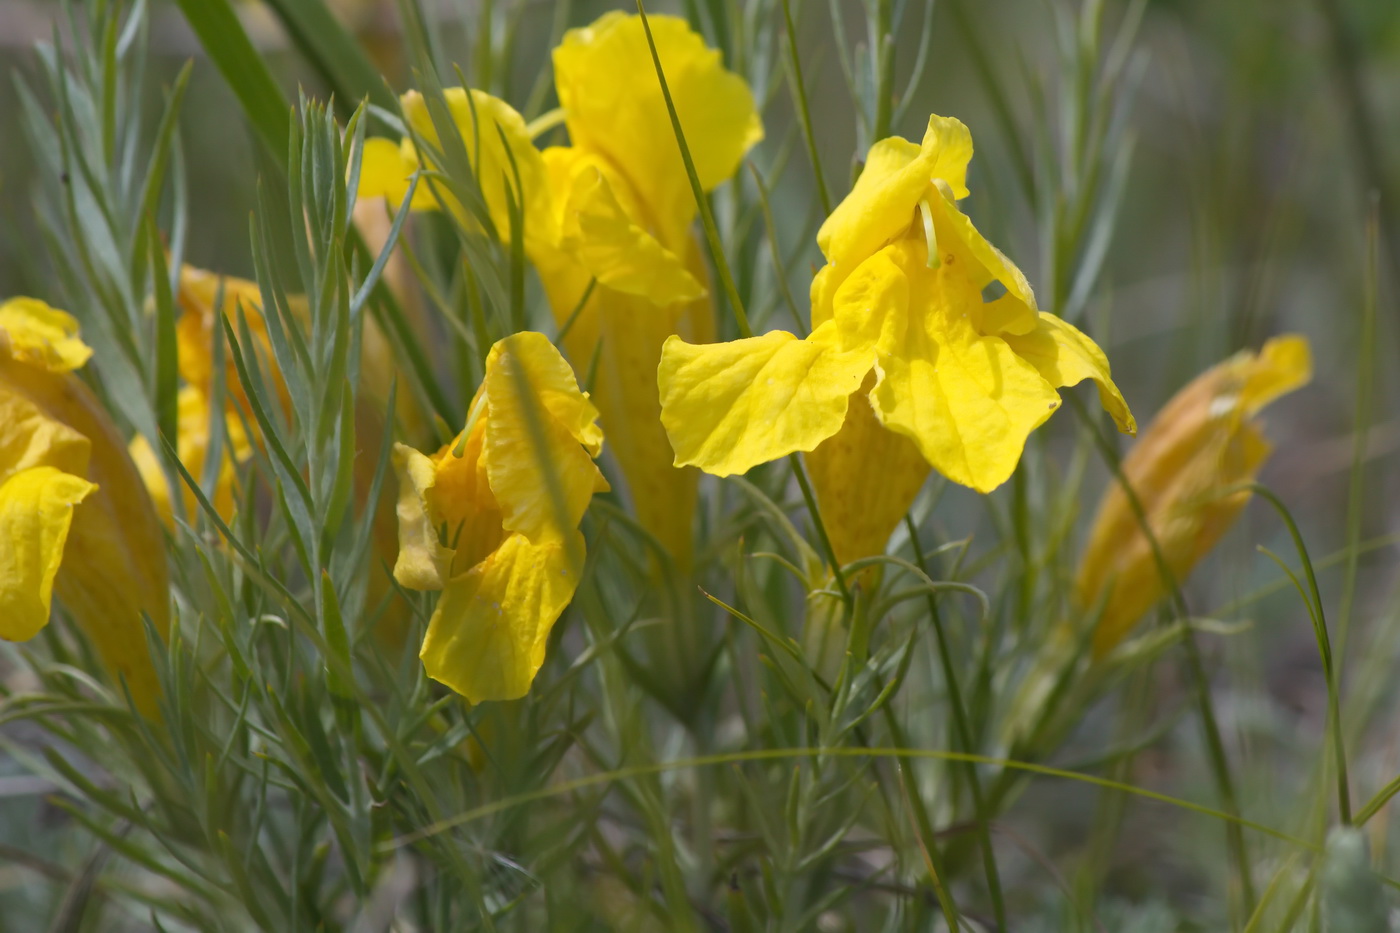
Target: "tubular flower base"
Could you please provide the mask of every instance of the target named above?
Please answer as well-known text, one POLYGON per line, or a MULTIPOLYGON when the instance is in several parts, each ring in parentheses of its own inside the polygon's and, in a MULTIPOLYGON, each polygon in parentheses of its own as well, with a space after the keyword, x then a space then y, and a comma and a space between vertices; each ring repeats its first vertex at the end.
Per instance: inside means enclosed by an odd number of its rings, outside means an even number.
MULTIPOLYGON (((674 448, 676 465, 692 464, 718 476, 731 475, 797 451, 813 451, 849 424, 851 433, 817 456, 822 501, 853 497, 883 465, 862 460, 849 438, 881 428, 905 437, 928 465, 954 481, 985 493, 1006 482, 1019 461, 1027 436, 1060 406, 1057 389, 1093 378, 1104 406, 1127 434, 1136 430, 1132 417, 1112 380, 1105 355, 1087 336, 1052 314, 1038 312, 1024 275, 974 228, 955 202, 968 194, 964 181, 973 146, 966 126, 954 119, 932 116, 922 146, 895 137, 874 144, 858 182, 817 233, 827 263, 812 284, 812 333, 804 340, 780 331, 721 345, 695 346, 673 337, 665 343, 659 373, 663 422, 674 448), (983 290, 997 282, 1005 293, 984 301, 983 290)), ((876 504, 848 500, 846 509, 859 527, 829 529, 845 558, 879 550, 918 489, 919 468, 906 445, 892 444, 901 474, 876 504)))
MULTIPOLYGON (((1178 585, 1223 536, 1252 497, 1248 490, 1221 496, 1223 490, 1253 480, 1272 450, 1254 417, 1273 400, 1306 384, 1312 376, 1311 352, 1306 338, 1287 334, 1267 342, 1257 354, 1246 350, 1202 373, 1169 401, 1122 463, 1124 477, 1136 493, 1168 568, 1178 585)), ((1103 606, 1093 645, 1095 657, 1102 657, 1121 641, 1141 617, 1168 592, 1148 540, 1121 486, 1113 485, 1101 501, 1080 566, 1075 589, 1077 601, 1084 612, 1103 606)))
POLYGON ((148 716, 156 713, 160 690, 148 651, 142 618, 147 615, 163 638, 168 628, 168 585, 163 538, 156 513, 122 441, 104 410, 73 371, 85 364, 92 352, 79 338, 77 322, 69 315, 34 299, 18 298, 0 305, 0 639, 29 640, 48 623, 55 590, 116 679, 125 681, 139 710, 148 716))
MULTIPOLYGON (((713 313, 703 261, 691 230, 697 209, 663 99, 640 18, 613 11, 585 28, 570 30, 553 53, 556 86, 571 146, 535 150, 523 119, 505 103, 480 91, 452 88, 444 92, 456 131, 465 140, 492 138, 470 159, 489 215, 503 240, 512 237, 506 205, 518 174, 525 217, 525 250, 539 273, 558 324, 570 327, 563 344, 580 371, 597 359, 596 401, 640 520, 681 565, 689 564, 697 475, 672 465, 672 451, 661 424, 654 379, 664 340, 674 334, 705 341, 713 335, 713 313), (477 132, 476 119, 493 124, 477 132)), ((751 91, 681 18, 650 17, 658 53, 704 190, 712 191, 735 173, 744 155, 764 135, 751 91)), ((406 198, 409 177, 419 169, 439 170, 434 158, 420 158, 413 141, 368 140, 360 180, 360 196, 384 195, 394 205, 406 198)), ((410 206, 415 210, 447 208, 464 216, 447 183, 421 178, 410 206)), ((401 99, 409 124, 424 142, 437 143, 438 134, 421 96, 412 91, 401 99)))
POLYGON ((442 591, 420 653, 428 674, 475 703, 524 697, 543 661, 548 633, 573 596, 584 563, 584 542, 578 527, 594 493, 609 489, 593 460, 601 451, 603 436, 596 424, 597 411, 579 388, 567 363, 544 335, 525 331, 495 343, 487 357, 485 377, 471 405, 467 426, 452 443, 430 456, 401 444, 394 447, 394 463, 400 486, 398 506, 400 548, 394 576, 406 588, 442 591))

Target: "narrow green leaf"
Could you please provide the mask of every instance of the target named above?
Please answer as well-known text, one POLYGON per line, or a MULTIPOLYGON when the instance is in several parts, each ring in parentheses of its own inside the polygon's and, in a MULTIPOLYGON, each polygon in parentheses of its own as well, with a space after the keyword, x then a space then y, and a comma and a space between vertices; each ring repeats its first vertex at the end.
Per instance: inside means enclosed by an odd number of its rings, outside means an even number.
POLYGON ((285 170, 287 166, 289 103, 268 69, 265 58, 252 44, 229 0, 175 0, 204 48, 241 104, 248 119, 278 165, 285 170))

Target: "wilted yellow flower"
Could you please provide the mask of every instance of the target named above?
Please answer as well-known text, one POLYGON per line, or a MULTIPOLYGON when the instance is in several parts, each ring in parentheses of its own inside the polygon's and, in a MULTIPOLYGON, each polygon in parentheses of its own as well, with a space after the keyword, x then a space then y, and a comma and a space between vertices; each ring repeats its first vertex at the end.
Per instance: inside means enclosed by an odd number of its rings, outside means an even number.
MULTIPOLYGON (((1258 354, 1244 350, 1197 377, 1169 401, 1122 463, 1125 478, 1137 495, 1172 577, 1179 583, 1226 532, 1252 496, 1247 490, 1222 496, 1221 491, 1253 479, 1272 449, 1253 418, 1272 400, 1305 384, 1311 377, 1311 354, 1306 338, 1288 334, 1268 341, 1258 354)), ((1113 485, 1101 500, 1074 589, 1081 609, 1103 608, 1093 644, 1095 656, 1102 656, 1122 640, 1141 616, 1165 595, 1166 587, 1148 541, 1122 487, 1113 485)))
MULTIPOLYGON (((525 251, 538 270, 559 326, 571 321, 563 344, 580 371, 597 359, 598 381, 592 391, 641 522, 681 564, 688 563, 697 478, 694 471, 676 469, 661 422, 654 378, 663 341, 673 333, 703 341, 714 334, 704 263, 691 229, 697 209, 671 125, 640 18, 612 11, 586 27, 568 31, 553 55, 556 86, 571 146, 535 150, 523 119, 505 103, 478 90, 448 89, 444 95, 463 141, 481 139, 480 153, 467 146, 492 221, 501 237, 510 239, 508 206, 511 196, 525 208, 525 251)), ((703 190, 711 191, 735 173, 745 152, 763 137, 751 91, 681 18, 654 15, 649 22, 703 190)), ((362 197, 384 195, 394 206, 402 202, 413 171, 439 168, 431 158, 420 159, 412 140, 370 139, 364 147, 359 190, 362 197)), ((438 140, 422 96, 410 91, 401 98, 408 123, 427 141, 438 140)), ((415 210, 440 207, 426 180, 421 178, 410 207, 415 210)), ((464 210, 438 180, 449 207, 461 218, 464 210)))
POLYGON ((868 527, 851 530, 846 555, 880 546, 918 488, 925 467, 910 451, 951 480, 986 493, 1012 475, 1029 433, 1047 420, 1061 402, 1056 389, 1093 378, 1104 406, 1127 433, 1136 426, 1110 376, 1107 360, 1092 340, 1053 314, 1038 312, 1031 288, 1019 269, 977 231, 955 203, 968 194, 964 181, 973 146, 966 127, 955 119, 932 116, 921 146, 897 137, 874 144, 860 179, 818 232, 818 242, 828 262, 812 282, 812 333, 803 340, 781 331, 719 345, 695 346, 673 337, 666 342, 659 371, 663 420, 679 464, 693 464, 714 475, 730 475, 796 451, 812 451, 832 437, 836 445, 817 457, 826 501, 853 495, 868 479, 850 472, 861 462, 889 487, 873 492, 884 500, 876 506, 854 501, 846 511, 868 527), (860 457, 879 425, 911 442, 889 444, 893 465, 860 457), (982 294, 991 285, 1005 292, 991 301, 982 294), (850 415, 853 402, 874 415, 850 415), (904 471, 890 480, 889 465, 904 471))
POLYGON ((154 714, 160 690, 149 655, 142 619, 143 611, 163 636, 168 629, 168 583, 163 540, 155 512, 124 444, 102 406, 72 371, 85 363, 92 353, 79 337, 77 322, 69 315, 34 299, 18 298, 0 305, 0 638, 27 641, 48 623, 54 590, 116 678, 124 678, 139 709, 154 714))
POLYGON ((570 367, 544 335, 525 331, 496 342, 487 357, 485 377, 471 405, 467 426, 453 442, 430 456, 399 443, 392 454, 400 488, 398 507, 400 550, 394 573, 401 586, 423 590, 442 590, 420 653, 428 674, 474 702, 523 697, 542 663, 549 631, 573 596, 583 566, 584 542, 578 527, 594 493, 609 488, 592 460, 601 452, 603 434, 596 424, 597 411, 578 387, 570 367))

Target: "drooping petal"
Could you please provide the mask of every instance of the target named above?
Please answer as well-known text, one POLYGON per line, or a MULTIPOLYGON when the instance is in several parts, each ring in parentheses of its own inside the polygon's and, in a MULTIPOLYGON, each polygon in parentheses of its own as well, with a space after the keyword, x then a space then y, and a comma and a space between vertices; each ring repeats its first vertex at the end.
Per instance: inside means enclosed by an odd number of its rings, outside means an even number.
POLYGON ((840 338, 841 349, 845 351, 874 352, 880 359, 893 352, 903 344, 909 321, 909 280, 895 260, 898 255, 898 247, 887 247, 864 262, 840 285, 833 298, 833 316, 840 338))
POLYGON ((56 373, 0 356, 0 387, 22 396, 47 419, 67 427, 90 443, 86 479, 97 487, 73 519, 64 550, 64 563, 54 582, 55 591, 84 632, 115 679, 124 677, 141 712, 156 716, 160 686, 149 654, 143 617, 149 618, 157 633, 164 637, 169 629, 169 587, 164 535, 150 497, 122 437, 104 406, 72 372, 56 373))
POLYGON ((21 362, 57 373, 68 372, 82 367, 92 355, 92 350, 80 339, 78 322, 70 315, 36 299, 19 297, 0 304, 0 351, 21 362))
MULTIPOLYGON (((559 234, 552 221, 556 214, 551 205, 546 171, 540 152, 532 142, 523 117, 507 103, 483 91, 453 87, 442 92, 457 140, 450 131, 444 141, 440 129, 428 101, 417 91, 409 91, 400 98, 405 119, 422 140, 448 155, 447 166, 439 166, 423 152, 428 167, 441 171, 452 168, 451 155, 459 143, 466 154, 490 219, 502 241, 512 238, 511 200, 523 209, 527 249, 533 249, 535 242, 552 243, 559 234)), ((470 223, 466 209, 453 197, 447 205, 464 223, 470 223)), ((419 191, 430 186, 420 181, 419 191)))
POLYGON ((405 588, 433 591, 443 589, 451 568, 453 552, 441 544, 439 525, 430 512, 428 496, 436 481, 436 466, 432 459, 407 445, 395 443, 391 458, 398 479, 399 493, 397 508, 399 548, 394 570, 394 578, 405 588))
POLYGON ((848 273, 853 267, 900 234, 913 222, 919 201, 934 191, 934 180, 943 180, 956 198, 967 197, 966 170, 973 153, 970 132, 959 120, 933 115, 920 146, 896 136, 878 141, 869 149, 865 167, 852 190, 825 221, 817 234, 818 245, 829 262, 848 273))
POLYGON ((1037 326, 1036 301, 1029 282, 1019 268, 996 247, 985 238, 944 192, 934 191, 928 202, 937 235, 937 246, 944 264, 963 266, 962 272, 979 290, 996 280, 1006 289, 1006 295, 979 308, 973 323, 985 335, 1029 333, 1037 326))
POLYGON ((828 322, 803 340, 780 330, 728 343, 696 346, 673 336, 664 343, 658 375, 663 423, 673 446, 676 465, 694 465, 717 476, 736 474, 796 451, 809 451, 841 429, 849 398, 874 363, 874 348, 860 352, 841 352, 836 322, 828 322))
POLYGON ((25 393, 24 386, 34 381, 32 376, 17 385, 2 378, 4 373, 25 376, 21 367, 10 364, 0 368, 0 482, 21 471, 39 466, 48 466, 79 476, 86 475, 92 444, 80 433, 36 405, 25 393))
MULTIPOLYGON (((697 211, 640 17, 611 11, 584 28, 570 30, 553 52, 556 87, 573 145, 600 154, 625 171, 660 225, 662 243, 679 242, 675 229, 686 227, 697 211)), ((752 94, 742 78, 724 68, 719 51, 709 48, 682 18, 662 15, 648 16, 659 59, 703 190, 710 191, 735 173, 745 152, 762 139, 763 132, 752 94)))
POLYGON ((594 492, 609 488, 591 458, 601 452, 602 432, 596 423, 598 411, 578 387, 573 371, 546 336, 533 332, 521 332, 497 342, 488 355, 484 385, 487 400, 485 454, 490 487, 500 505, 504 529, 525 535, 534 543, 564 540, 579 524, 594 492))
POLYGON ((429 625, 420 655, 428 675, 463 695, 472 703, 524 697, 543 662, 548 635, 577 588, 584 544, 582 535, 573 530, 567 539, 534 545, 521 534, 511 535, 484 561, 446 585, 429 625))
POLYGON ((1038 328, 1025 335, 1006 334, 1004 339, 1016 354, 1033 365, 1051 385, 1058 388, 1075 385, 1086 379, 1092 379, 1096 384, 1101 403, 1123 433, 1136 434, 1136 423, 1123 397, 1111 378, 1108 360, 1098 345, 1076 328, 1053 314, 1040 312, 1038 328))
POLYGON ((842 429, 805 456, 824 525, 840 564, 883 553, 888 540, 910 508, 931 468, 917 446, 906 437, 885 428, 876 418, 867 397, 874 382, 873 372, 852 397, 842 429))
MULTIPOLYGON (((384 197, 396 211, 408 193, 410 177, 420 168, 412 142, 398 143, 383 137, 372 137, 365 140, 363 147, 357 197, 361 199, 384 197)), ((417 211, 438 209, 437 201, 429 184, 421 178, 415 189, 409 209, 417 211)))
POLYGON ((48 466, 39 466, 15 473, 0 485, 0 639, 22 641, 31 638, 46 625, 49 619, 54 581, 62 561, 75 507, 97 488, 85 479, 48 466))
POLYGON ((980 290, 961 265, 944 263, 932 271, 920 264, 922 242, 901 241, 900 264, 910 281, 910 322, 903 346, 880 360, 881 374, 870 397, 877 417, 887 427, 911 438, 934 468, 953 481, 986 493, 1003 483, 1014 471, 1029 433, 1046 421, 1060 403, 1054 388, 1030 364, 1020 358, 1002 338, 979 335, 971 318, 981 304, 980 290))
POLYGON ((562 211, 561 222, 562 238, 559 249, 587 270, 599 284, 630 295, 639 296, 658 306, 697 299, 706 291, 680 258, 640 225, 618 196, 623 183, 600 159, 580 149, 556 147, 546 151, 545 157, 562 211))

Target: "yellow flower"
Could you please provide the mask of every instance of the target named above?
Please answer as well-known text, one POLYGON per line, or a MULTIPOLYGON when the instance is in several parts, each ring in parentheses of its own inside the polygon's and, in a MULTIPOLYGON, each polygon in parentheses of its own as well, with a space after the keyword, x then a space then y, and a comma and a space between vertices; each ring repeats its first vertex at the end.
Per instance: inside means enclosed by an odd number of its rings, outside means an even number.
MULTIPOLYGON (((640 18, 612 11, 585 28, 570 30, 553 53, 556 86, 571 145, 535 151, 522 118, 508 105, 479 91, 454 88, 445 93, 459 133, 465 141, 476 137, 469 100, 493 122, 473 166, 498 233, 508 239, 506 191, 514 185, 506 148, 524 187, 525 250, 538 271, 559 326, 571 321, 563 345, 580 372, 598 359, 594 395, 640 521, 681 565, 689 563, 697 474, 673 467, 671 449, 661 425, 654 378, 664 340, 673 333, 704 341, 714 333, 704 262, 691 231, 697 208, 674 136, 640 18)), ((711 191, 733 175, 746 152, 763 137, 751 90, 681 18, 652 16, 652 33, 703 190, 711 191)), ((408 177, 421 166, 412 141, 368 140, 362 160, 360 196, 383 195, 396 205, 406 196, 408 177)), ((403 97, 405 115, 422 137, 436 140, 421 97, 412 92, 403 97)), ((421 179, 411 204, 412 209, 437 209, 438 202, 421 179)))
POLYGON ((609 488, 592 459, 600 453, 603 439, 594 406, 579 388, 566 361, 543 335, 524 331, 497 342, 488 354, 485 377, 471 405, 467 426, 452 443, 430 456, 398 443, 392 455, 400 486, 398 505, 400 549, 394 573, 401 586, 423 590, 442 590, 420 653, 428 674, 474 702, 524 697, 542 662, 549 631, 573 596, 583 565, 584 542, 578 527, 594 493, 609 488))
POLYGON ((168 583, 163 538, 154 509, 114 424, 93 395, 71 371, 83 365, 92 353, 79 337, 75 319, 39 301, 20 298, 0 305, 0 638, 27 641, 48 623, 54 591, 90 640, 115 678, 124 678, 140 711, 154 715, 160 690, 148 652, 142 617, 144 612, 163 636, 168 629, 168 583))
POLYGON ((1033 293, 1019 269, 979 233, 955 203, 968 193, 964 183, 973 145, 966 127, 955 119, 932 116, 921 146, 895 137, 874 144, 858 182, 817 233, 827 263, 812 282, 812 332, 805 340, 781 331, 719 345, 695 346, 673 337, 664 346, 659 374, 663 421, 679 464, 693 464, 714 475, 727 476, 796 451, 812 451, 833 440, 816 458, 825 501, 843 497, 852 527, 843 530, 840 514, 833 514, 838 552, 850 556, 879 549, 912 498, 928 465, 954 481, 987 493, 1013 473, 1028 436, 1060 406, 1057 389, 1093 378, 1102 403, 1126 433, 1136 430, 1130 412, 1111 380, 1106 357, 1090 339, 1058 317, 1037 310, 1033 293), (880 429, 895 432, 909 443, 885 441, 892 464, 861 456, 880 429), (983 291, 994 285, 1004 292, 988 301, 983 291), (868 487, 879 503, 858 501, 868 487))
MULTIPOLYGON (((1306 338, 1287 334, 1267 342, 1258 354, 1245 350, 1201 374, 1169 401, 1122 463, 1124 475, 1138 497, 1167 566, 1176 582, 1181 584, 1197 562, 1214 547, 1252 497, 1247 490, 1222 497, 1223 489, 1253 480, 1272 450, 1254 417, 1271 401, 1306 384, 1311 378, 1311 352, 1306 338)), ((1078 605, 1087 612, 1103 606, 1094 642, 1094 655, 1100 658, 1121 641, 1141 616, 1164 596, 1166 588, 1150 545, 1122 488, 1115 483, 1101 501, 1081 563, 1075 589, 1078 605)))
MULTIPOLYGON (((640 18, 612 11, 586 27, 569 31, 553 55, 556 85, 571 145, 544 151, 560 219, 560 249, 533 257, 559 325, 573 314, 591 281, 597 282, 565 338, 564 347, 580 371, 597 357, 595 399, 639 520, 681 566, 689 565, 698 475, 693 469, 677 469, 661 422, 655 375, 665 340, 676 333, 695 341, 713 340, 714 316, 703 258, 692 230, 697 208, 674 135, 640 18)), ((649 17, 656 48, 703 189, 711 192, 735 173, 747 151, 763 138, 763 130, 750 89, 682 19, 659 15, 649 17)))
MULTIPOLYGON (((511 240, 511 201, 523 206, 526 239, 527 249, 538 241, 551 242, 557 237, 543 159, 531 141, 524 119, 507 103, 484 92, 457 87, 444 89, 443 96, 453 124, 470 163, 486 216, 503 242, 511 240)), ((384 197, 396 209, 406 197, 411 176, 420 169, 433 175, 420 177, 410 204, 411 210, 436 210, 444 205, 468 228, 479 229, 472 210, 460 200, 465 196, 469 206, 474 200, 463 187, 467 180, 444 177, 444 168, 431 150, 454 151, 456 140, 443 143, 426 99, 417 91, 409 91, 400 97, 402 113, 409 127, 431 148, 421 156, 412 136, 397 142, 384 138, 367 139, 362 154, 358 193, 361 198, 384 197)))

